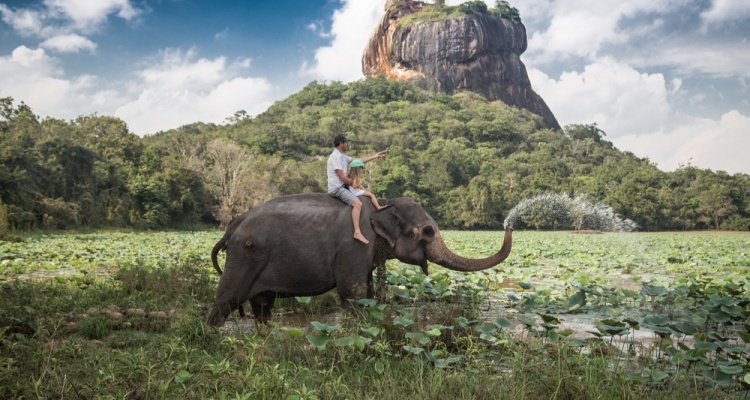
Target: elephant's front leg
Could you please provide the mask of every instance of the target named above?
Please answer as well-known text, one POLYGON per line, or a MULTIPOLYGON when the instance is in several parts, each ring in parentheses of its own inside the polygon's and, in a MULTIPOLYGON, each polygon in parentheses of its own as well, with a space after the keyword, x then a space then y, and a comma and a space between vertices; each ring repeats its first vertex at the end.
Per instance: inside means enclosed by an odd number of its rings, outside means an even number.
POLYGON ((367 264, 359 264, 363 266, 355 266, 350 263, 348 268, 337 268, 335 279, 336 279, 337 291, 341 300, 342 307, 347 308, 351 307, 350 300, 357 300, 372 297, 372 277, 367 264))

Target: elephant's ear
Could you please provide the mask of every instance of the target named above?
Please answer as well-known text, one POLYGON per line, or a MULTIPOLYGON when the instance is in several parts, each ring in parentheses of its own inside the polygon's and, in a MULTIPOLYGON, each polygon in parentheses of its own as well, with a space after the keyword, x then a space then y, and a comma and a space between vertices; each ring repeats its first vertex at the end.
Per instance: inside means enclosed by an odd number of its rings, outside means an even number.
POLYGON ((397 238, 400 234, 403 223, 403 219, 398 215, 396 207, 392 205, 372 213, 371 221, 374 231, 379 235, 387 240, 392 249, 395 247, 397 238))

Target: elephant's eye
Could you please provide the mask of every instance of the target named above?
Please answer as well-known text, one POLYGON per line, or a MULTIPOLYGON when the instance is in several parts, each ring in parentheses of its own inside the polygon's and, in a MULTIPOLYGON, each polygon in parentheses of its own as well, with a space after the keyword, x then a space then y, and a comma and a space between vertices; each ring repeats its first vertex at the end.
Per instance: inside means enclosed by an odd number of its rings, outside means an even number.
POLYGON ((422 235, 424 238, 429 239, 433 238, 435 234, 435 231, 433 227, 429 225, 426 225, 422 230, 422 235))

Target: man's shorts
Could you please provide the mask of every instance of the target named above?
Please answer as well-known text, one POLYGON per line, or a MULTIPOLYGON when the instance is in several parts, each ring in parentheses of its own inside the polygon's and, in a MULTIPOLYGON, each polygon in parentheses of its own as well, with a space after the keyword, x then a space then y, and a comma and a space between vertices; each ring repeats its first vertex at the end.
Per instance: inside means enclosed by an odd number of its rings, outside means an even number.
POLYGON ((352 192, 343 186, 342 186, 328 193, 332 196, 344 201, 347 205, 351 205, 357 198, 352 192))

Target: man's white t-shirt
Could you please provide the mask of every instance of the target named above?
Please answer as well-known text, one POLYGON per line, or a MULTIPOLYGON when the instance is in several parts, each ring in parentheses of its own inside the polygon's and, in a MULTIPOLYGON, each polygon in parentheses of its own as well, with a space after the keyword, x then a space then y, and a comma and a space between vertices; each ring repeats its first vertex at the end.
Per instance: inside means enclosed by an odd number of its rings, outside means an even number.
POLYGON ((330 193, 344 185, 344 184, 339 178, 335 171, 339 168, 345 175, 348 170, 348 166, 352 159, 352 158, 342 153, 338 149, 334 149, 327 162, 328 192, 330 193))

